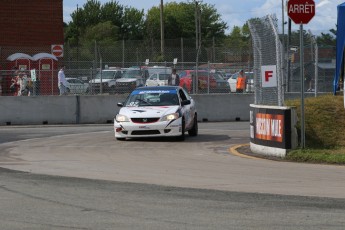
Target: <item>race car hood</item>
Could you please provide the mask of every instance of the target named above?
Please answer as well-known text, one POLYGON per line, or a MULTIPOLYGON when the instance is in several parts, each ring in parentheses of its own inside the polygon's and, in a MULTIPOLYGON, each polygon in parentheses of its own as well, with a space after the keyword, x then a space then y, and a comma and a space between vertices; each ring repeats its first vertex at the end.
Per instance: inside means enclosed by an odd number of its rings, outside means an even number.
POLYGON ((178 108, 180 107, 175 105, 173 106, 155 106, 135 107, 124 107, 120 109, 119 114, 124 115, 130 118, 137 117, 135 118, 142 117, 148 118, 151 117, 161 117, 165 115, 177 112, 178 108))

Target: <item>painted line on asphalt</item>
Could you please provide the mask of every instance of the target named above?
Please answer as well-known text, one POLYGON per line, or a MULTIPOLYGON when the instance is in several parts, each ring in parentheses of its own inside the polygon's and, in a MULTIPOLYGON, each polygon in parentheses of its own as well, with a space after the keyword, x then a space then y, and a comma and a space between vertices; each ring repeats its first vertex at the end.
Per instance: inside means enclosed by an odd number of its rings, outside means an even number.
POLYGON ((262 160, 262 158, 251 156, 244 154, 241 153, 236 150, 239 148, 245 146, 249 146, 249 144, 240 144, 229 148, 229 153, 236 156, 244 158, 251 159, 262 160))

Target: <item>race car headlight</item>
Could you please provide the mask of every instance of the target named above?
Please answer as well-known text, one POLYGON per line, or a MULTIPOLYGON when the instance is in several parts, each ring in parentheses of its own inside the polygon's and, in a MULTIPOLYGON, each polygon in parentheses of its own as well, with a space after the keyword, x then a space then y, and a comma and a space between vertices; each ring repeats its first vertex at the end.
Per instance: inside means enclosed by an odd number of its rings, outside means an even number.
POLYGON ((115 118, 117 122, 129 122, 129 121, 128 117, 124 115, 119 114, 115 116, 117 117, 115 118))
POLYGON ((166 115, 161 118, 161 121, 168 121, 175 120, 179 118, 179 114, 177 113, 174 113, 166 115))

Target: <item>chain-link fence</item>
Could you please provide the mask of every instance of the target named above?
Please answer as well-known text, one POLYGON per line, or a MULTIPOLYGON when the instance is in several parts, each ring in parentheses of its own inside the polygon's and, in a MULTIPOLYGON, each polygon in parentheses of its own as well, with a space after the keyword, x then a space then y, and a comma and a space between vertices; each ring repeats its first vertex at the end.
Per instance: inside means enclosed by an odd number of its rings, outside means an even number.
MULTIPOLYGON (((319 46, 316 41, 315 35, 310 31, 303 31, 303 40, 304 48, 303 52, 304 54, 303 67, 305 91, 310 92, 316 95, 320 92, 332 92, 333 79, 335 68, 335 59, 336 49, 332 46, 319 46)), ((286 92, 301 92, 300 59, 300 47, 299 40, 291 43, 286 50, 287 57, 286 74, 286 92)), ((298 31, 293 31, 297 34, 301 32, 298 31)))
MULTIPOLYGON (((178 73, 184 76, 184 70, 189 72, 197 70, 200 79, 196 80, 196 74, 188 74, 189 79, 186 84, 181 86, 186 87, 192 94, 201 93, 235 93, 236 83, 236 72, 243 68, 247 76, 255 76, 255 83, 248 82, 245 92, 252 92, 256 89, 256 103, 278 104, 282 102, 284 95, 279 93, 279 87, 274 88, 261 88, 260 69, 262 65, 272 65, 277 63, 282 54, 277 33, 277 19, 266 17, 259 19, 253 19, 249 21, 251 31, 253 48, 242 49, 238 48, 230 48, 215 39, 209 40, 203 40, 197 60, 197 50, 195 46, 195 40, 182 38, 178 39, 165 39, 164 55, 161 54, 160 40, 142 41, 119 41, 115 44, 100 44, 96 42, 73 47, 68 44, 64 44, 64 57, 56 59, 50 58, 30 59, 37 54, 44 53, 50 54, 50 46, 35 47, 0 47, 0 79, 0 95, 4 96, 17 95, 18 91, 11 87, 14 75, 14 68, 20 70, 31 79, 31 69, 36 69, 36 77, 31 84, 30 95, 59 95, 57 80, 58 66, 64 64, 66 68, 65 73, 70 82, 69 93, 73 94, 86 95, 104 93, 118 93, 108 83, 104 76, 100 77, 101 69, 122 68, 124 72, 129 67, 163 66, 170 68, 176 68, 178 73), (27 55, 17 59, 7 60, 14 53, 19 53, 27 55), (229 90, 224 90, 224 85, 228 83, 229 90), (101 83, 96 82, 96 78, 100 78, 101 83), (174 59, 178 60, 174 64, 174 59), (149 60, 148 65, 145 60, 149 60), (213 72, 209 70, 218 70, 213 72)), ((334 71, 335 47, 319 47, 310 31, 304 35, 305 55, 304 65, 306 80, 312 79, 306 85, 306 89, 315 92, 332 92, 332 78, 334 71)), ((291 42, 288 46, 284 62, 285 66, 279 79, 283 92, 300 92, 299 61, 298 44, 291 42)))
POLYGON ((283 79, 282 72, 282 45, 279 38, 277 31, 277 19, 273 16, 268 16, 258 19, 252 19, 248 22, 250 30, 252 37, 253 44, 254 62, 254 74, 255 78, 254 82, 255 92, 255 104, 272 105, 276 105, 281 106, 283 103, 283 93, 282 86, 283 88, 282 79, 283 79), (277 83, 273 86, 265 87, 262 80, 262 76, 261 70, 262 66, 276 66, 276 77, 277 83))
POLYGON ((301 92, 302 87, 301 68, 303 72, 303 79, 305 87, 305 91, 312 93, 316 96, 318 92, 332 92, 332 85, 335 66, 335 47, 329 46, 318 46, 316 38, 311 31, 302 31, 303 43, 304 44, 303 51, 304 55, 303 66, 300 65, 300 42, 299 35, 300 31, 293 31, 294 36, 288 36, 287 43, 283 45, 281 41, 282 36, 277 33, 278 29, 276 17, 270 15, 262 18, 252 19, 248 21, 253 43, 255 99, 255 104, 272 105, 276 105, 280 106, 284 104, 284 97, 285 93, 296 92, 301 92), (262 69, 265 66, 276 66, 277 86, 269 86, 267 88, 263 82, 262 69))
POLYGON ((114 44, 100 44, 96 42, 73 47, 68 44, 64 45, 64 57, 57 59, 49 56, 39 59, 32 59, 36 54, 44 52, 49 55, 49 47, 1 47, 0 52, 1 60, 7 60, 0 63, 0 90, 2 96, 18 95, 18 90, 11 86, 14 79, 14 68, 28 77, 28 81, 33 80, 30 84, 33 88, 29 90, 31 95, 59 95, 57 79, 59 65, 66 65, 65 73, 68 83, 67 87, 70 94, 79 94, 84 95, 104 93, 125 93, 116 88, 115 82, 119 76, 108 76, 110 69, 121 69, 121 75, 131 67, 140 68, 142 73, 141 77, 143 81, 135 86, 144 85, 149 75, 145 75, 145 69, 151 66, 163 66, 171 69, 176 68, 178 73, 187 78, 182 81, 180 85, 186 88, 191 93, 230 93, 230 88, 227 77, 241 69, 251 69, 252 61, 252 52, 235 49, 229 49, 215 40, 203 40, 198 54, 194 39, 177 39, 165 40, 164 54, 161 53, 160 41, 155 40, 147 41, 119 41, 114 44), (15 53, 24 55, 12 60, 7 59, 15 53), (36 76, 31 78, 31 69, 36 69, 36 76), (187 70, 189 74, 183 75, 187 70), (189 73, 195 71, 194 75, 189 73))

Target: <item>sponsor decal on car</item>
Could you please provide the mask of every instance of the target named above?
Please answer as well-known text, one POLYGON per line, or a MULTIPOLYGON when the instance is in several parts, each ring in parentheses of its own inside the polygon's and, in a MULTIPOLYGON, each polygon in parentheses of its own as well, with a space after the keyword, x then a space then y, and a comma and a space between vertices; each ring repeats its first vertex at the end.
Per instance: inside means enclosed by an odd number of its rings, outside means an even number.
POLYGON ((141 94, 153 94, 151 93, 163 94, 167 93, 176 94, 177 90, 176 92, 176 89, 172 90, 136 90, 132 92, 132 95, 141 94))

